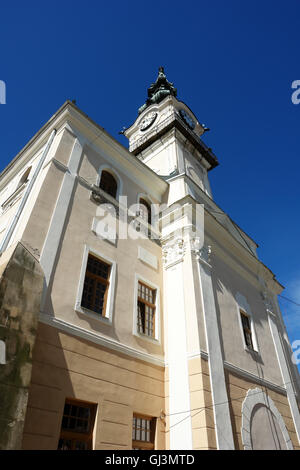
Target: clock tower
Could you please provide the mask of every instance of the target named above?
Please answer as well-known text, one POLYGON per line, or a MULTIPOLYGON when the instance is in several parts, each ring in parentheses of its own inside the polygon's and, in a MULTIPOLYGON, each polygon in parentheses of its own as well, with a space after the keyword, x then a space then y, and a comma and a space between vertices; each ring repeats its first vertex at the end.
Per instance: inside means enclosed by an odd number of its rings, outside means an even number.
MULTIPOLYGON (((166 407, 169 415, 169 449, 196 449, 200 441, 194 434, 200 432, 192 417, 192 408, 199 409, 210 400, 210 393, 205 389, 194 390, 192 366, 200 370, 203 365, 202 349, 207 342, 210 384, 214 403, 223 404, 215 408, 214 415, 217 431, 217 446, 221 449, 234 449, 224 372, 222 368, 222 352, 220 343, 210 263, 211 248, 204 230, 205 209, 214 204, 207 173, 218 165, 217 158, 201 139, 207 128, 199 122, 196 116, 184 102, 178 100, 176 88, 167 80, 163 67, 160 67, 156 81, 148 89, 148 97, 144 105, 139 108, 139 114, 135 122, 124 133, 129 140, 129 150, 140 160, 168 182, 169 186, 165 199, 166 209, 162 211, 160 217, 164 299, 163 305, 164 315, 164 340, 168 379, 168 398, 166 407), (200 317, 203 311, 205 327, 200 317), (208 332, 206 339, 203 334, 206 328, 208 332)), ((216 444, 211 440, 205 424, 208 417, 201 417, 207 447, 212 447, 216 444)))
POLYGON ((159 67, 157 80, 148 88, 148 97, 144 105, 139 108, 139 114, 136 120, 123 134, 129 139, 129 151, 141 160, 154 171, 168 181, 170 185, 168 204, 172 204, 188 195, 198 200, 198 193, 204 191, 208 196, 212 197, 208 176, 208 172, 218 165, 218 160, 211 150, 206 146, 200 137, 208 130, 204 125, 199 123, 198 119, 188 106, 177 98, 177 91, 173 84, 167 80, 163 67, 159 67))

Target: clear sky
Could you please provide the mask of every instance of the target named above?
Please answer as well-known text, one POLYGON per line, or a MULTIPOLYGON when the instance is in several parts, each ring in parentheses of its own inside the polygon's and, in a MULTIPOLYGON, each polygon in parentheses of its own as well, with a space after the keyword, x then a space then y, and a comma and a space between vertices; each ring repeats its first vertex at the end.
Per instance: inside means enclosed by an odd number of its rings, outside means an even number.
MULTIPOLYGON (((0 105, 0 165, 2 169, 63 103, 67 99, 76 99, 77 105, 126 147, 128 141, 117 132, 124 126, 128 127, 136 119, 138 107, 145 102, 147 87, 156 79, 158 66, 163 65, 168 78, 178 88, 178 95, 211 130, 204 139, 219 158, 220 166, 209 174, 215 200, 259 245, 259 256, 286 288, 283 294, 300 304, 300 226, 299 215, 300 181, 299 138, 300 106, 292 103, 292 82, 300 79, 299 41, 300 21, 300 0, 262 0, 156 1, 67 1, 6 2, 1 4, 0 45, 0 80, 5 81, 7 89, 7 105, 0 105)), ((300 339, 300 307, 283 300, 281 305, 291 340, 300 339)))

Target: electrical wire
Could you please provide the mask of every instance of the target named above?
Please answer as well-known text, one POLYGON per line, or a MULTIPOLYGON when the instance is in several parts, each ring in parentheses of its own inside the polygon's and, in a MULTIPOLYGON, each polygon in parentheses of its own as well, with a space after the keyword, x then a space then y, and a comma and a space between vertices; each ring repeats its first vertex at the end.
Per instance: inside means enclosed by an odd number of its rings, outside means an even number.
MULTIPOLYGON (((233 401, 237 401, 241 399, 245 398, 245 395, 227 400, 223 402, 217 403, 216 403, 202 407, 191 409, 193 410, 187 410, 179 412, 163 415, 166 417, 177 415, 179 414, 190 413, 193 411, 195 411, 199 410, 199 412, 204 410, 213 408, 215 406, 223 405, 229 403, 233 401)), ((296 383, 294 381, 290 381, 288 382, 283 383, 279 386, 284 386, 292 383, 296 383)), ((173 427, 188 418, 190 417, 188 416, 184 418, 183 419, 183 420, 179 422, 174 424, 172 427, 173 427)), ((261 391, 253 393, 253 395, 261 393, 265 393, 262 389, 261 391)), ((264 388, 268 388, 265 385, 261 384, 264 388)))
POLYGON ((295 305, 300 307, 300 304, 294 301, 293 300, 286 297, 280 294, 278 294, 279 296, 280 297, 287 301, 288 301, 294 304, 295 305))

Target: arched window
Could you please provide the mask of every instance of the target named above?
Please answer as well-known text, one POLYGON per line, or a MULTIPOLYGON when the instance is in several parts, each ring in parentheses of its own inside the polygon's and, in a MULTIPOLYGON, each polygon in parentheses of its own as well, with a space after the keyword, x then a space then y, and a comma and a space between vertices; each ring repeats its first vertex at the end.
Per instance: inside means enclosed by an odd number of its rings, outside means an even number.
POLYGON ((145 200, 146 199, 140 198, 139 203, 139 216, 146 222, 150 225, 151 225, 152 216, 151 212, 151 208, 150 204, 145 200))
POLYGON ((21 178, 18 184, 17 189, 19 189, 23 184, 27 183, 29 175, 31 171, 32 167, 30 166, 24 173, 21 178))
POLYGON ((100 187, 100 188, 114 198, 116 198, 118 185, 116 180, 111 173, 105 170, 103 170, 101 174, 100 187))

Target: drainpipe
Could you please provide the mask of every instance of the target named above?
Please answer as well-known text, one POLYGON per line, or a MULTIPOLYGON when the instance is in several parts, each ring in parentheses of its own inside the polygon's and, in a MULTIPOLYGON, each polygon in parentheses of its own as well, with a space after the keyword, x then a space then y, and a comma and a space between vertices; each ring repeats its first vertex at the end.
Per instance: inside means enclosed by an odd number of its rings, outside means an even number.
POLYGON ((51 133, 45 148, 35 171, 31 179, 25 192, 21 202, 15 215, 7 230, 3 239, 0 245, 0 257, 6 249, 11 239, 14 232, 19 219, 26 203, 28 199, 32 188, 34 184, 43 165, 52 143, 54 138, 56 134, 56 128, 51 133))

